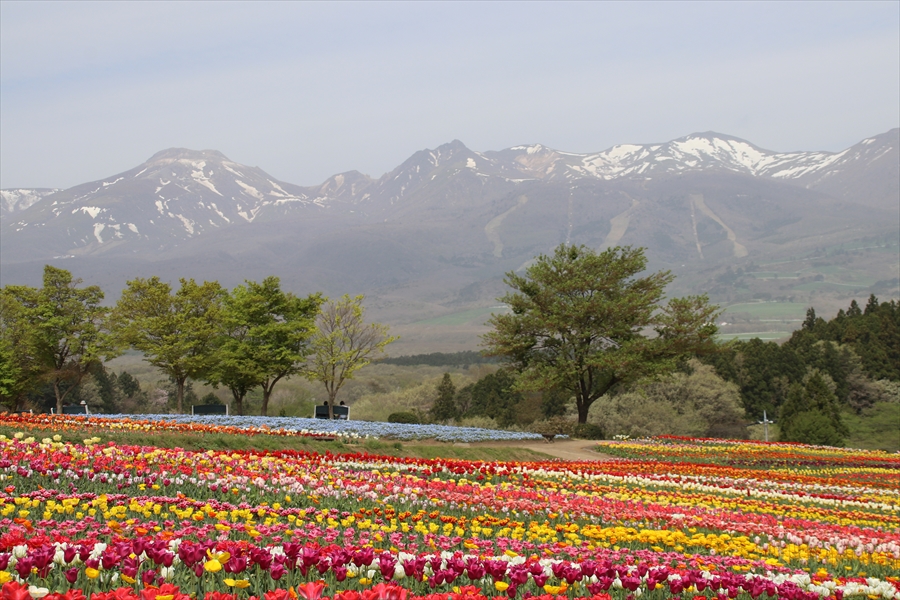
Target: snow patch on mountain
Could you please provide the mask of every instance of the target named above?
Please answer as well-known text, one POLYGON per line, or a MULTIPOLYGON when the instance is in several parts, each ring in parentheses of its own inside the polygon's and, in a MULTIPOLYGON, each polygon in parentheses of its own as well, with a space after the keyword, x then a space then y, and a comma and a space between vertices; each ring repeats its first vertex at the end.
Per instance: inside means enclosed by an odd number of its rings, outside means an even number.
POLYGON ((97 216, 102 210, 101 208, 92 206, 84 206, 75 209, 71 212, 74 214, 80 211, 91 216, 95 220, 97 216))
POLYGON ((0 215, 5 215, 8 213, 18 212, 26 209, 33 205, 43 198, 61 190, 57 189, 47 188, 29 189, 19 188, 21 189, 8 189, 0 190, 0 215))

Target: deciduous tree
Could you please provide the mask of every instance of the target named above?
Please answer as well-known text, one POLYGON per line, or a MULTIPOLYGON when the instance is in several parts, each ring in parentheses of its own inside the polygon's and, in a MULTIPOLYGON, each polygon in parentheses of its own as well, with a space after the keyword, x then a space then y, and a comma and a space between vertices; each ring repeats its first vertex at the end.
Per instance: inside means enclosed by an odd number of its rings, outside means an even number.
POLYGON ((282 379, 300 372, 310 348, 310 338, 315 330, 315 318, 323 299, 317 294, 302 298, 281 290, 279 277, 270 276, 259 283, 248 281, 237 287, 224 299, 223 332, 217 354, 216 364, 210 374, 211 382, 224 384, 232 393, 237 414, 243 414, 243 400, 249 390, 258 385, 263 391, 261 414, 266 416, 270 397, 275 385, 282 379))
POLYGON ((3 293, 19 305, 17 318, 22 320, 15 326, 22 341, 13 347, 16 354, 21 349, 25 359, 19 363, 19 377, 38 367, 52 385, 55 396, 57 413, 61 413, 66 398, 99 361, 114 357, 117 353, 106 329, 107 308, 100 305, 104 295, 98 286, 78 287, 82 280, 73 278, 69 271, 46 264, 43 275, 43 287, 39 289, 22 286, 7 286, 3 293))
POLYGON ((177 411, 183 413, 185 383, 188 378, 196 379, 205 377, 215 362, 215 343, 221 331, 221 305, 224 291, 217 282, 205 282, 200 286, 192 279, 180 279, 180 288, 173 294, 171 286, 157 277, 137 279, 129 282, 114 310, 113 316, 118 341, 144 353, 146 360, 166 373, 175 383, 177 411))
POLYGON ((3 288, 0 292, 0 403, 5 408, 13 411, 18 410, 23 400, 30 391, 39 385, 40 377, 45 370, 37 355, 37 329, 28 317, 25 308, 10 288, 3 288))
POLYGON ((692 358, 683 368, 665 377, 640 382, 627 392, 598 400, 592 411, 592 419, 600 420, 606 431, 615 434, 627 434, 633 437, 661 435, 665 434, 725 438, 743 438, 747 435, 746 427, 747 421, 737 386, 720 378, 712 367, 692 358))
POLYGON ((579 423, 586 422, 590 405, 609 390, 647 375, 671 370, 684 355, 713 350, 717 307, 709 305, 705 296, 675 299, 662 306, 664 290, 674 277, 666 270, 638 278, 647 265, 643 250, 626 247, 616 247, 597 253, 583 246, 560 245, 551 256, 540 255, 522 276, 510 271, 504 281, 516 291, 501 298, 511 309, 511 313, 496 315, 489 320, 494 329, 483 337, 487 354, 501 357, 519 371, 518 387, 523 390, 565 389, 575 396, 579 423), (655 338, 644 334, 649 327, 656 331, 655 338))
POLYGON ((312 381, 321 381, 327 390, 329 405, 329 418, 333 417, 332 410, 337 394, 347 379, 352 378, 354 373, 381 355, 388 344, 399 338, 389 335, 387 326, 375 323, 366 324, 364 318, 363 295, 352 297, 345 295, 336 301, 327 301, 321 308, 316 322, 318 327, 311 340, 312 351, 304 368, 304 375, 312 381))

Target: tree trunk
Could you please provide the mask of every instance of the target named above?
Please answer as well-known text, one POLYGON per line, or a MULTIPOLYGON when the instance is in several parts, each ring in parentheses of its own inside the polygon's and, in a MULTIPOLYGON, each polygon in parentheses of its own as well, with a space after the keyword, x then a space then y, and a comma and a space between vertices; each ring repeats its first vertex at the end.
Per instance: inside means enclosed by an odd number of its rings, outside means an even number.
POLYGON ((236 414, 240 416, 244 415, 243 410, 243 400, 244 394, 239 393, 236 388, 230 388, 233 395, 235 410, 236 414))
POLYGON ((178 414, 184 414, 183 405, 184 392, 186 377, 176 379, 176 388, 177 410, 178 414))
POLYGON ((329 396, 328 407, 328 420, 334 420, 333 408, 336 400, 337 390, 328 387, 326 383, 326 388, 328 391, 329 396))
POLYGON ((263 396, 260 415, 262 416, 267 416, 267 414, 269 399, 276 383, 285 375, 283 374, 276 376, 270 383, 268 380, 262 383, 261 385, 263 392, 263 396))
POLYGON ((59 385, 62 380, 56 377, 53 381, 53 386, 56 399, 56 414, 62 414, 64 400, 75 387, 80 384, 80 379, 70 386, 65 392, 61 392, 59 385))
POLYGON ((268 405, 271 389, 264 385, 262 387, 263 391, 262 402, 260 412, 260 416, 267 416, 268 405))
POLYGON ((54 378, 53 384, 56 400, 56 414, 62 414, 63 410, 63 399, 64 395, 61 395, 59 385, 59 380, 54 378))
POLYGON ((587 421, 590 404, 586 401, 580 398, 576 398, 576 403, 578 414, 578 423, 581 424, 587 423, 587 421))

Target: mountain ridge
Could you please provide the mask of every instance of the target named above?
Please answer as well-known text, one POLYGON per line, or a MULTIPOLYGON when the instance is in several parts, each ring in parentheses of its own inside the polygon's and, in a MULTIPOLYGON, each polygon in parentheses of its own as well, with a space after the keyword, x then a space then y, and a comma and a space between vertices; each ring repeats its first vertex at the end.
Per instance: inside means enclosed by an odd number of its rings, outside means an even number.
MULTIPOLYGON (((793 256, 815 256, 821 248, 843 247, 858 240, 893 240, 900 228, 899 129, 892 129, 838 152, 771 152, 736 137, 712 132, 695 133, 661 144, 619 144, 598 153, 569 153, 532 143, 494 151, 474 151, 458 140, 416 152, 392 170, 376 178, 350 170, 310 187, 280 181, 259 168, 235 163, 217 150, 164 149, 128 171, 59 191, 4 190, 0 228, 0 283, 37 284, 43 263, 58 264, 114 292, 134 277, 218 279, 227 286, 277 273, 290 290, 369 294, 375 308, 400 323, 452 309, 493 305, 505 273, 523 268, 538 254, 551 252, 560 243, 584 244, 599 249, 617 245, 646 246, 650 269, 669 269, 678 275, 676 292, 717 293, 726 300, 785 288, 744 278, 748 291, 722 287, 716 279, 726 268, 746 270, 758 262, 793 256)), ((897 276, 880 266, 865 280, 887 285, 897 276)), ((810 298, 818 287, 801 292, 810 298)))

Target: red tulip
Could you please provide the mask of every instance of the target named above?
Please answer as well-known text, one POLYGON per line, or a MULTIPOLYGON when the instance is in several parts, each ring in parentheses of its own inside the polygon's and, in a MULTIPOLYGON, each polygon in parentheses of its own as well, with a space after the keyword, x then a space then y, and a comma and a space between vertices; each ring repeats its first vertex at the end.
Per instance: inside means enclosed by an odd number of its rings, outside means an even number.
POLYGON ((318 600, 322 595, 323 591, 327 584, 321 580, 306 583, 297 586, 296 591, 299 596, 307 600, 318 600))

